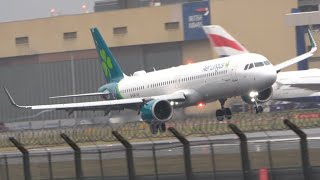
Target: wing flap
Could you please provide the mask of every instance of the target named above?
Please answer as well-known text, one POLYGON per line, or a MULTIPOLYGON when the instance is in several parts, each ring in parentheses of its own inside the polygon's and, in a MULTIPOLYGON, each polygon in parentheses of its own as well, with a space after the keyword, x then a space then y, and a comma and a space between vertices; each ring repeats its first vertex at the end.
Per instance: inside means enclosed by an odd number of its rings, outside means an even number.
POLYGON ((142 98, 133 98, 131 99, 122 99, 118 100, 100 101, 89 102, 75 103, 58 104, 46 105, 40 105, 30 106, 29 105, 30 109, 38 110, 51 109, 59 110, 76 109, 78 108, 83 109, 87 109, 85 108, 92 109, 100 109, 104 107, 111 106, 121 105, 136 104, 141 104, 144 102, 142 98))

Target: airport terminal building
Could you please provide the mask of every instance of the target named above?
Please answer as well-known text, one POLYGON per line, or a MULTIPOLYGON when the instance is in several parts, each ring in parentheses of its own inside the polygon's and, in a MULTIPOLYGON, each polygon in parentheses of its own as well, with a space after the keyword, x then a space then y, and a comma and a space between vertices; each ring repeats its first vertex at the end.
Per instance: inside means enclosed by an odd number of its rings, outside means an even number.
MULTIPOLYGON (((127 76, 141 69, 150 71, 211 59, 216 57, 201 27, 203 25, 218 24, 222 26, 236 38, 250 51, 265 55, 272 63, 276 64, 295 56, 308 48, 308 42, 304 43, 304 30, 307 24, 298 24, 298 17, 286 16, 288 13, 301 11, 318 10, 314 4, 307 4, 303 1, 281 0, 243 0, 239 1, 229 0, 211 0, 207 1, 179 0, 111 0, 96 2, 95 12, 75 15, 63 15, 46 18, 13 22, 0 23, 0 84, 7 86, 18 104, 40 104, 88 101, 100 99, 91 97, 75 99, 49 99, 50 96, 95 92, 105 82, 96 51, 91 37, 90 28, 98 27, 127 76)), ((0 97, 0 121, 5 122, 33 116, 37 113, 12 107, 2 90, 0 97)), ((94 112, 80 112, 75 115, 69 115, 65 112, 46 112, 39 115, 34 119, 55 119, 73 117, 87 117, 103 114, 94 112)), ((319 67, 319 52, 308 62, 293 66, 287 70, 313 68, 319 67)), ((315 30, 319 27, 316 22, 310 22, 315 30)), ((214 112, 213 105, 206 108, 214 112)), ((319 38, 319 33, 315 31, 314 36, 319 38)), ((315 39, 320 44, 318 38, 315 39)))

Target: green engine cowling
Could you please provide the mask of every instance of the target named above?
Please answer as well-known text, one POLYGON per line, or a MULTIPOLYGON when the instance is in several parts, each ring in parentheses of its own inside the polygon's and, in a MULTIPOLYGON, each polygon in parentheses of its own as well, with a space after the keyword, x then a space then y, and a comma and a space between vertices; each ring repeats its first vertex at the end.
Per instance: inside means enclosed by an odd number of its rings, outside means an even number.
POLYGON ((155 120, 155 121, 159 121, 164 122, 170 120, 173 114, 173 109, 169 101, 165 100, 153 100, 144 104, 140 110, 141 117, 144 121, 149 123, 155 120))

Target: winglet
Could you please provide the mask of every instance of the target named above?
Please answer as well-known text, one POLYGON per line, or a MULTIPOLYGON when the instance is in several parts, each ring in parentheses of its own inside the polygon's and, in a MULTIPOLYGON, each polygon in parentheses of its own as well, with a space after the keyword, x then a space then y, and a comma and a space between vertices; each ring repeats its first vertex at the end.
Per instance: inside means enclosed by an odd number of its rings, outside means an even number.
POLYGON ((312 49, 311 47, 310 53, 314 53, 317 49, 317 45, 311 33, 310 29, 308 29, 307 32, 310 42, 312 49))
POLYGON ((3 87, 9 99, 11 104, 16 107, 21 108, 26 108, 28 107, 17 105, 19 104, 16 104, 9 92, 6 87, 3 87))
POLYGON ((308 28, 307 33, 307 34, 309 38, 311 47, 310 51, 307 52, 296 57, 283 62, 279 64, 275 65, 275 69, 277 72, 277 73, 281 71, 283 69, 291 65, 295 64, 308 58, 313 56, 314 55, 313 53, 317 50, 317 46, 312 35, 311 31, 308 28))

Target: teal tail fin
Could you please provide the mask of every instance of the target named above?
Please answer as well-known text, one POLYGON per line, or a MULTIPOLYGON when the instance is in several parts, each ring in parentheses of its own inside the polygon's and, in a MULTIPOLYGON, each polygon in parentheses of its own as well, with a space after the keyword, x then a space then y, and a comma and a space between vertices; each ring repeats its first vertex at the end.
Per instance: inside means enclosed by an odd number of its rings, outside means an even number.
POLYGON ((91 31, 92 35, 96 48, 102 67, 107 83, 114 82, 118 82, 122 79, 124 78, 124 74, 119 65, 114 57, 111 52, 101 35, 98 29, 96 28, 91 28, 91 31))

